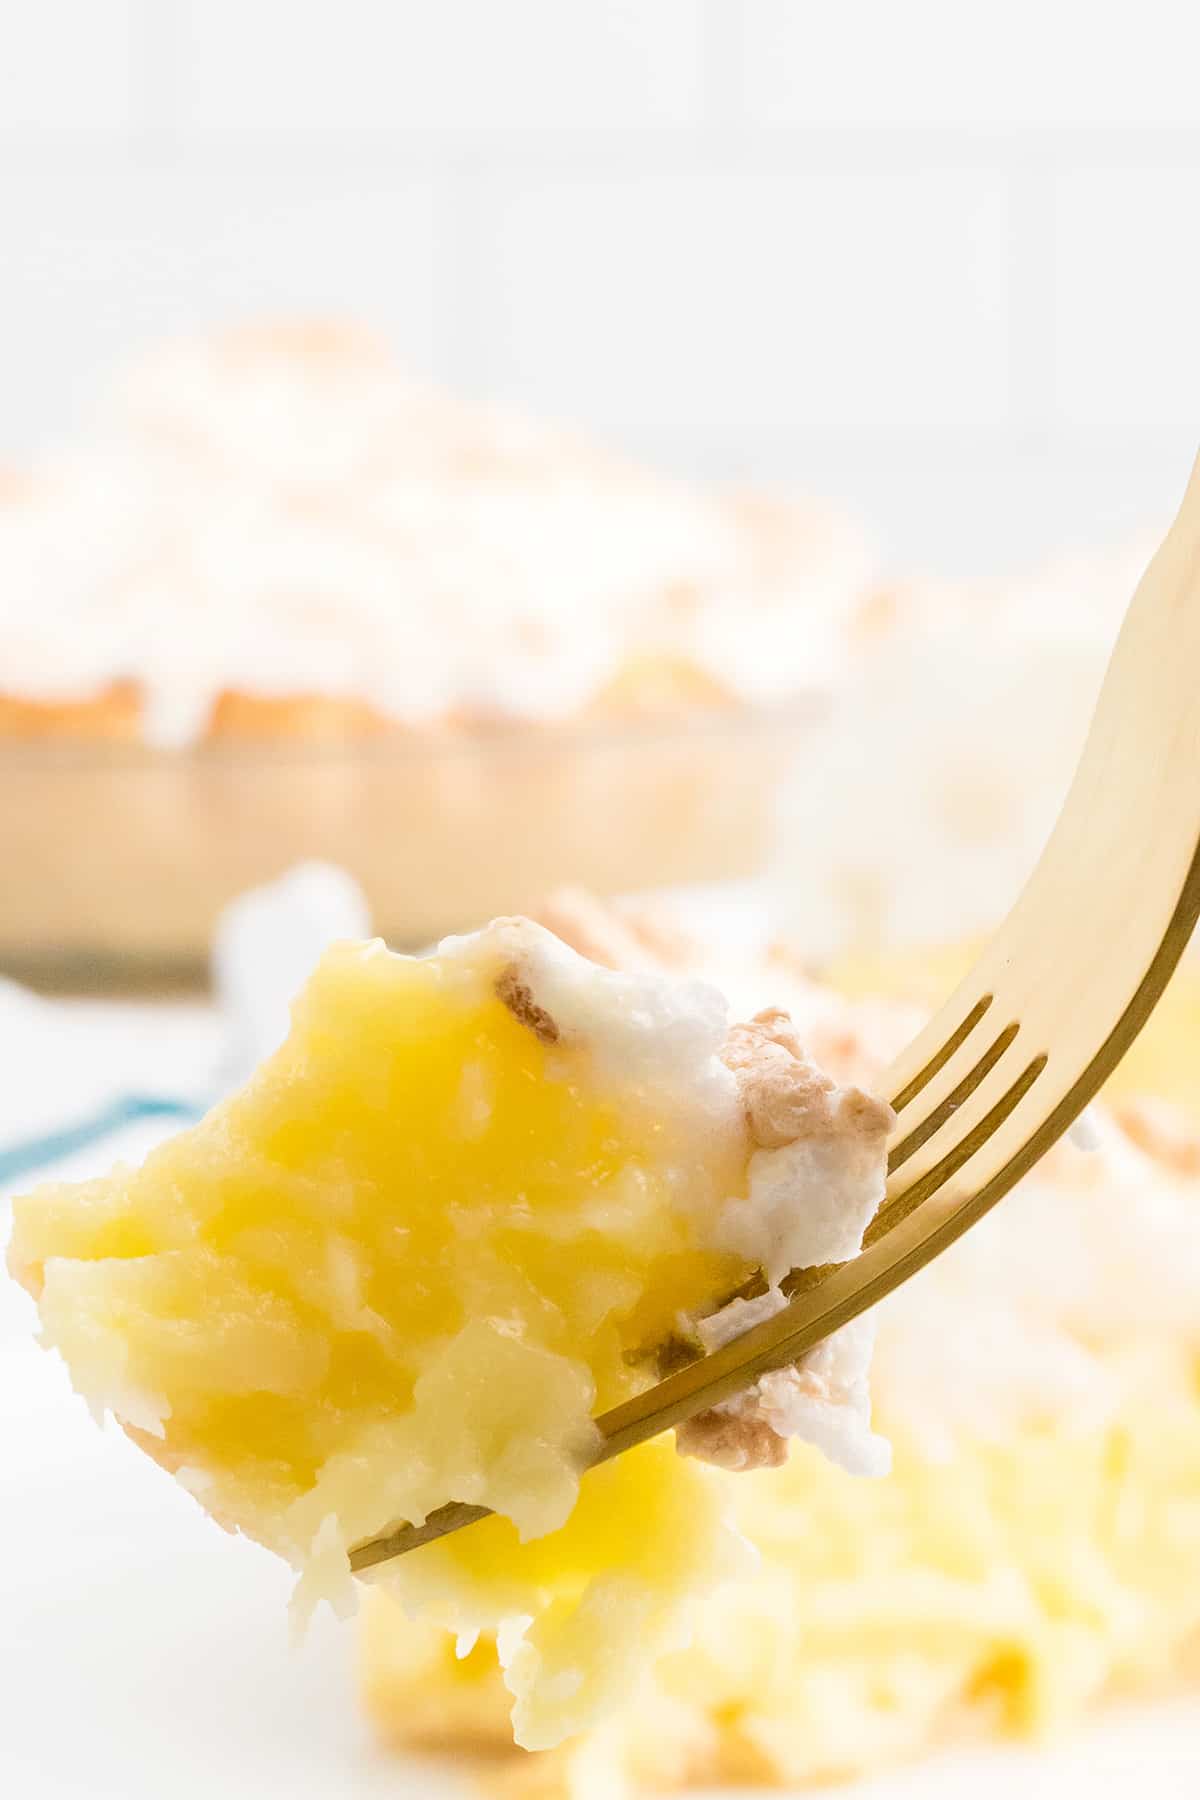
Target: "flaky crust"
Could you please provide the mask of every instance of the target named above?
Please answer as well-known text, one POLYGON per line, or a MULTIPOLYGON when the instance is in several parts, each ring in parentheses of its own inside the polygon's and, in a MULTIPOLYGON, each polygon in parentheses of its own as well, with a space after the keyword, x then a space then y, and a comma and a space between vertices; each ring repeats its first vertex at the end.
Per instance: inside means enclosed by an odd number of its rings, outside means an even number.
POLYGON ((205 736, 211 742, 226 742, 332 744, 362 742, 404 735, 404 729, 363 700, 316 694, 273 697, 255 696, 227 688, 215 700, 205 736))
MULTIPOLYGON (((200 744, 239 742, 291 745, 360 744, 391 738, 433 743, 445 737, 477 736, 500 730, 545 731, 545 722, 476 706, 457 705, 421 725, 407 724, 356 697, 313 693, 266 695, 231 687, 217 694, 196 740, 200 744)), ((42 739, 76 742, 145 741, 145 706, 138 682, 114 682, 96 695, 53 701, 0 692, 0 740, 42 739)), ((733 710, 738 703, 715 684, 704 681, 683 661, 658 660, 650 667, 635 658, 580 714, 579 722, 633 721, 650 716, 670 716, 701 708, 733 710)))
POLYGON ((0 739, 46 743, 110 742, 137 742, 141 736, 141 697, 135 682, 115 682, 93 697, 79 700, 45 700, 0 693, 0 739))

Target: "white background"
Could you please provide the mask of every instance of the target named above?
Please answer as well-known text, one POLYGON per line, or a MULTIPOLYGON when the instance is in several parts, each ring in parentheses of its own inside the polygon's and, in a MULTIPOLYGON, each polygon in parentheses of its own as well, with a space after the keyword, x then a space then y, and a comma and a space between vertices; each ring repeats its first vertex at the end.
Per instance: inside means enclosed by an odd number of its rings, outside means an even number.
POLYGON ((948 568, 1008 566, 1057 542, 1097 541, 1166 511, 1200 437, 1200 32, 1191 0, 835 0, 42 0, 0 8, 0 455, 52 439, 86 410, 90 387, 113 357, 183 326, 277 309, 347 309, 385 325, 410 363, 465 388, 573 419, 682 470, 792 480, 857 501, 901 560, 948 568))

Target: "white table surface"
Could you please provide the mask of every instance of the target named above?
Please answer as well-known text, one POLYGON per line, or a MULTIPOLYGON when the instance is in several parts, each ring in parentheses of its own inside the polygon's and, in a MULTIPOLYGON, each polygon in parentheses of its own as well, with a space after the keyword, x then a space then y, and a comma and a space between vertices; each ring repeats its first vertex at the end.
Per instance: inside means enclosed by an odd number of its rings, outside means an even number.
MULTIPOLYGON (((288 1647, 286 1612, 291 1574, 264 1551, 218 1532, 190 1500, 110 1427, 98 1430, 68 1386, 60 1361, 31 1347, 32 1306, 12 1282, 0 1280, 0 1792, 19 1800, 209 1800, 214 1793, 238 1799, 430 1800, 477 1791, 468 1775, 388 1756, 374 1745, 355 1696, 353 1629, 321 1616, 299 1651, 288 1647)), ((1069 1800, 1194 1800, 1200 1793, 1200 1701, 1183 1701, 1111 1716, 1060 1748, 960 1754, 852 1789, 856 1800, 1069 1800)), ((40 1022, 47 1031, 23 1078, 29 1122, 54 1112, 46 1085, 72 1062, 104 1060, 111 1075, 137 1072, 149 1063, 200 1072, 210 1064, 220 1034, 207 1008, 67 1008, 40 1022)), ((142 1151, 159 1128, 150 1126, 71 1160, 77 1175, 142 1151)))

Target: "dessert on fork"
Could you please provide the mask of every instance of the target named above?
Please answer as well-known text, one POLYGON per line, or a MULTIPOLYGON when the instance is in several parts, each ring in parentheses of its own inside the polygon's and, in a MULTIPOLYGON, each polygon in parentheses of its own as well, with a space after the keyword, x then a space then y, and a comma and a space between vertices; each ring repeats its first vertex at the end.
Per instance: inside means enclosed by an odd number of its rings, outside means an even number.
MULTIPOLYGON (((523 1744, 502 1777, 518 1792, 610 1795, 726 1778, 794 1783, 861 1772, 961 1735, 1050 1730, 1110 1696, 1180 1679, 1200 1634, 1200 1256, 1195 1243, 1200 1121, 1180 1075, 1196 1055, 1195 985, 1185 980, 1097 1114, 1093 1150, 1061 1144, 992 1218, 880 1309, 877 1324, 861 1321, 675 1433, 580 1477, 597 1414, 778 1309, 786 1274, 854 1256, 881 1194, 888 1115, 871 1086, 917 1020, 885 992, 921 974, 886 957, 848 972, 858 999, 814 979, 797 951, 715 953, 647 917, 573 893, 412 958, 364 944, 331 950, 298 1003, 290 1039, 241 1092, 135 1169, 18 1202, 11 1259, 80 1389, 219 1519, 286 1557, 298 1571, 297 1611, 352 1602, 351 1546, 457 1499, 498 1516, 371 1572, 363 1640, 367 1701, 388 1739, 492 1752, 523 1744)), ((1082 723, 1056 696, 1089 700, 1098 643, 1093 573, 985 593, 873 590, 859 541, 823 513, 701 493, 629 468, 561 433, 465 408, 403 380, 373 337, 340 327, 282 326, 217 334, 152 356, 115 394, 94 445, 0 484, 0 769, 10 869, 42 871, 41 891, 6 888, 0 929, 62 946, 83 867, 91 943, 173 956, 200 942, 218 901, 304 845, 356 867, 386 928, 411 940, 527 896, 565 866, 613 885, 707 872, 761 838, 783 760, 763 721, 836 673, 836 698, 792 796, 790 891, 809 895, 801 946, 822 948, 847 911, 868 935, 931 931, 951 958, 965 891, 992 895, 1040 836, 1027 768, 944 761, 937 730, 900 732, 885 699, 916 719, 939 683, 982 717, 1028 698, 1027 755, 1049 805, 1082 723), (938 912, 903 882, 913 822, 961 864, 938 912)))
MULTIPOLYGON (((724 1782, 797 1786, 869 1772, 959 1741, 1055 1735, 1106 1703, 1175 1689, 1195 1678, 1200 1639, 1200 1095, 1185 1074, 1196 1055, 1196 975, 1188 969, 1094 1115, 1092 1148, 1064 1141, 984 1222, 879 1308, 871 1375, 873 1430, 892 1444, 891 1474, 864 1481, 802 1441, 781 1464, 750 1474, 713 1472, 738 1529, 757 1554, 753 1570, 711 1592, 696 1611, 691 1642, 665 1654, 605 1723, 535 1757, 513 1750, 494 1645, 485 1633, 464 1656, 383 1593, 367 1597, 361 1673, 370 1712, 389 1743, 477 1758, 487 1787, 511 1796, 638 1796, 724 1782), (1155 1096, 1165 1069, 1175 1082, 1170 1099, 1155 1096)), ((928 978, 916 963, 844 972, 856 1000, 812 978, 804 958, 786 944, 764 953, 700 946, 659 919, 576 895, 558 896, 541 917, 582 952, 612 967, 708 975, 730 995, 736 1013, 782 1003, 811 1054, 837 1081, 869 1085, 922 1015, 910 998, 928 978)), ((944 955, 933 963, 933 986, 944 988, 944 955)))
MULTIPOLYGON (((1200 1636, 1199 1131, 1195 1114, 1126 1077, 1095 1116, 1093 1148, 1061 1143, 992 1216, 868 1317, 677 1434, 645 1445, 579 1476, 594 1413, 649 1384, 674 1357, 722 1341, 774 1306, 786 1271, 853 1256, 881 1193, 888 1110, 869 1098, 873 1076, 914 1030, 912 1005, 879 994, 851 1001, 813 978, 794 950, 713 953, 641 914, 563 893, 531 921, 502 921, 418 959, 359 944, 331 949, 297 1003, 290 1038, 242 1090, 134 1169, 78 1186, 45 1186, 17 1204, 10 1260, 80 1389, 227 1526, 258 1538, 298 1569, 297 1611, 351 1602, 350 1546, 458 1498, 499 1515, 371 1570, 363 1630, 363 1679, 370 1712, 390 1742, 480 1755, 510 1793, 629 1795, 720 1780, 798 1783, 859 1773, 965 1736, 1054 1731, 1114 1695, 1162 1690, 1183 1679, 1200 1636)), ((1178 1011, 1152 1030, 1151 1068, 1189 1054, 1178 1011)))
POLYGON ((870 1322, 855 1320, 801 1361, 690 1423, 679 1443, 651 1442, 581 1476, 599 1439, 593 1417, 653 1384, 664 1358, 733 1336, 784 1303, 779 1284, 793 1271, 852 1258, 882 1197, 890 1109, 811 1061, 783 1013, 765 1008, 735 1027, 716 988, 664 969, 613 970, 579 954, 544 926, 513 918, 409 958, 374 942, 332 946, 295 1004, 290 1035, 241 1090, 132 1168, 87 1183, 43 1186, 15 1203, 9 1266, 37 1299, 44 1341, 62 1353, 77 1389, 185 1486, 216 1519, 275 1550, 298 1570, 297 1618, 321 1600, 352 1609, 351 1548, 402 1520, 419 1523, 451 1501, 489 1507, 497 1517, 370 1571, 368 1578, 463 1642, 485 1631, 500 1648, 520 1742, 548 1747, 604 1718, 659 1655, 687 1637, 698 1602, 748 1560, 713 1469, 777 1465, 794 1436, 862 1475, 882 1474, 889 1452, 869 1424, 870 1322))

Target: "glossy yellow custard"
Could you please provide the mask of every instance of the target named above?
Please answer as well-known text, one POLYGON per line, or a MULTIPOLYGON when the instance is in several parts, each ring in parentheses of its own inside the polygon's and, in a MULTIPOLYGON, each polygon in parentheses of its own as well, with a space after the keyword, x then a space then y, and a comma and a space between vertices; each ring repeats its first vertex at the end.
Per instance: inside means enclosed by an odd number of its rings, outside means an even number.
MULTIPOLYGON (((16 1203, 10 1265, 38 1299, 43 1332, 95 1408, 106 1408, 219 1519, 281 1553, 301 1571, 300 1613, 321 1598, 352 1604, 348 1549, 399 1520, 419 1521, 450 1499, 482 1504, 503 1516, 376 1570, 372 1577, 459 1635, 499 1628, 522 1741, 548 1745, 612 1705, 648 1660, 679 1638, 689 1604, 737 1565, 743 1552, 710 1473, 658 1443, 579 1481, 597 1440, 592 1417, 654 1379, 656 1352, 763 1268, 774 1282, 794 1263, 853 1253, 881 1192, 887 1109, 826 1079, 791 1048, 779 1017, 730 1032, 721 996, 698 983, 599 970, 529 921, 510 920, 445 944, 430 958, 396 957, 378 943, 333 947, 295 1005, 290 1037, 240 1092, 133 1168, 79 1186, 45 1187, 16 1203)), ((864 1369, 831 1369, 828 1353, 757 1435, 806 1430, 828 1443, 831 1417, 854 1414, 869 1456, 864 1369)), ((722 1442, 752 1429, 741 1417, 721 1421, 722 1442)))
MULTIPOLYGON (((536 1758, 500 1754, 510 1741, 494 1645, 485 1635, 464 1660, 380 1595, 365 1616, 361 1671, 368 1707, 387 1741, 484 1755, 487 1788, 521 1796, 619 1799, 718 1783, 797 1785, 856 1776, 960 1738, 1059 1733, 1105 1700, 1194 1682, 1200 1667, 1200 1118, 1184 1104, 1198 1064, 1200 979, 1186 966, 1095 1120, 1092 1150, 1064 1143, 979 1228, 880 1309, 872 1382, 877 1426, 893 1441, 894 1466, 887 1480, 863 1483, 801 1444, 782 1467, 715 1479, 759 1562, 750 1578, 715 1589, 696 1611, 692 1643, 664 1655, 607 1722, 536 1758)), ((839 970, 854 999, 808 980, 796 955, 711 959, 640 921, 575 898, 554 908, 555 924, 591 953, 630 966, 720 967, 723 983, 749 997, 775 992, 825 1066, 866 1080, 909 1035, 923 999, 937 1000, 953 979, 954 951, 839 970)))

